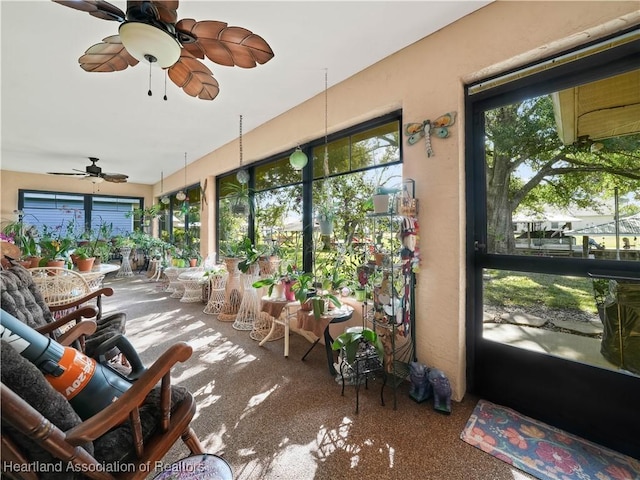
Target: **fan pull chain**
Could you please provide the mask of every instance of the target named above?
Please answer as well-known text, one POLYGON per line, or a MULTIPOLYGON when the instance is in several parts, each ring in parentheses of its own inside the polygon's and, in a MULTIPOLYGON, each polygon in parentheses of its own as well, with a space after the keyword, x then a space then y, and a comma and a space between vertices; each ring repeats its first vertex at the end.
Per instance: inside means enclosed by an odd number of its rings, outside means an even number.
POLYGON ((148 96, 152 96, 151 85, 151 63, 149 63, 149 85, 148 96))
POLYGON ((167 89, 167 80, 168 70, 165 70, 165 74, 164 91, 164 96, 163 98, 166 102, 167 100, 167 93, 166 95, 167 89))
POLYGON ((242 115, 240 115, 239 118, 239 150, 240 168, 242 168, 243 160, 243 154, 242 133, 242 115))

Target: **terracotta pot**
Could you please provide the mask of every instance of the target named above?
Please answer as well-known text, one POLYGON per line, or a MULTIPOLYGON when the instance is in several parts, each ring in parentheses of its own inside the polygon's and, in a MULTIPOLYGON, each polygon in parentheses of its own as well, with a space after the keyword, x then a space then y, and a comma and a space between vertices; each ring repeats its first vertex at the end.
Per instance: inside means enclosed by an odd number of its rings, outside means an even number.
POLYGON ((198 260, 195 258, 191 259, 190 258, 189 263, 190 267, 196 267, 197 265, 198 260))
MULTIPOLYGON (((46 262, 46 267, 57 267, 64 268, 66 262, 63 260, 50 260, 46 262)), ((59 273, 56 271, 49 271, 46 273, 50 276, 56 275, 59 273)))
POLYGON ((30 267, 28 268, 35 268, 39 267, 40 262, 42 258, 42 257, 37 256, 34 256, 30 257, 30 267))
POLYGON ((92 270, 95 261, 95 257, 90 257, 85 259, 81 258, 77 258, 76 260, 76 264, 79 272, 87 272, 92 270))

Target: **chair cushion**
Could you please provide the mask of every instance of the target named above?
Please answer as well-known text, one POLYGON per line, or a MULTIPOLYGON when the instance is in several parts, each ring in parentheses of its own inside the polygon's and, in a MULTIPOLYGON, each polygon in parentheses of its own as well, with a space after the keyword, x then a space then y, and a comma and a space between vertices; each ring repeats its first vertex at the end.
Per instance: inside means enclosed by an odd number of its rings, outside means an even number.
MULTIPOLYGON (((0 299, 3 309, 24 323, 33 328, 44 326, 54 321, 54 319, 50 311, 32 278, 30 272, 21 266, 16 265, 11 268, 0 271, 0 285, 1 295, 0 299)), ((59 335, 59 331, 52 335, 56 339, 59 335)))
MULTIPOLYGON (((0 347, 1 362, 0 375, 3 383, 61 430, 65 431, 81 423, 81 419, 72 408, 68 401, 52 387, 35 365, 22 356, 6 342, 2 341, 0 347)), ((2 422, 2 435, 9 435, 30 461, 42 464, 51 464, 60 462, 50 454, 24 435, 9 425, 2 422)), ((75 475, 62 468, 62 472, 49 471, 55 468, 39 468, 38 478, 49 480, 83 478, 79 473, 75 475)), ((89 443, 83 447, 92 455, 94 450, 93 445, 89 443)))
MULTIPOLYGON (((42 296, 29 271, 16 263, 12 268, 0 271, 0 284, 2 308, 12 315, 33 328, 38 328, 54 321, 53 316, 42 296)), ((97 331, 85 339, 85 353, 89 356, 93 356, 93 352, 101 343, 117 334, 124 334, 126 329, 126 314, 121 312, 105 316, 97 322, 97 331)), ((55 330, 50 336, 56 340, 60 335, 60 330, 55 330)), ((74 342, 73 347, 80 349, 80 343, 74 342)))

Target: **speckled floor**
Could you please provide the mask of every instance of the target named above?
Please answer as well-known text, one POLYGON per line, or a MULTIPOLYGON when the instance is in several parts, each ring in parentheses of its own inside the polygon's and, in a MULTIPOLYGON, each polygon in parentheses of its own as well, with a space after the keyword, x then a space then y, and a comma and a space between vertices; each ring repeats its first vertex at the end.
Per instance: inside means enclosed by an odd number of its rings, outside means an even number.
MULTIPOLYGON (((128 278, 107 277, 106 285, 115 288, 115 295, 104 302, 105 311, 124 310, 128 315, 128 335, 148 365, 169 345, 176 341, 187 341, 195 349, 191 359, 174 369, 173 381, 189 388, 197 398, 198 410, 192 426, 208 452, 223 456, 232 467, 236 480, 267 479, 299 480, 344 479, 417 479, 467 480, 484 479, 507 480, 534 478, 463 442, 459 436, 478 399, 468 396, 461 402, 454 402, 451 415, 438 414, 429 403, 416 403, 408 395, 408 384, 397 389, 397 408, 393 409, 393 392, 387 387, 384 392, 385 406, 380 405, 381 382, 376 380, 360 390, 360 412, 355 414, 355 387, 349 385, 341 397, 341 387, 329 373, 323 348, 319 345, 301 362, 302 357, 309 347, 309 341, 292 333, 289 358, 283 357, 283 340, 268 342, 262 347, 249 337, 249 332, 234 330, 231 325, 202 312, 204 305, 200 303, 183 303, 160 291, 157 283, 149 282, 143 274, 128 278)), ((166 464, 188 455, 188 450, 182 445, 176 445, 163 460, 166 464)))

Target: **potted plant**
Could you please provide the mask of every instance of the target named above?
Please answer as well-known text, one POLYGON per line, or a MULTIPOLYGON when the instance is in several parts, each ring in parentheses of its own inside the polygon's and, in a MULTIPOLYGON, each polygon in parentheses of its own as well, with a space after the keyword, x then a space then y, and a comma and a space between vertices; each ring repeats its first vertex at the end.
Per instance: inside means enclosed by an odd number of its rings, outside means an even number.
POLYGON ((64 224, 54 227, 49 227, 44 224, 42 234, 39 244, 42 257, 40 262, 40 266, 65 266, 70 260, 70 256, 71 250, 75 247, 76 243, 75 236, 73 236, 73 222, 69 222, 65 230, 64 224))
POLYGON ((325 202, 320 202, 316 207, 316 218, 318 222, 321 234, 324 235, 331 235, 333 232, 333 223, 335 215, 335 207, 331 201, 327 201, 325 202))
POLYGON ((30 267, 37 267, 40 258, 38 240, 39 235, 36 227, 21 221, 7 223, 2 229, 3 240, 14 244, 21 250, 21 258, 25 260, 30 260, 30 267))
POLYGON ((86 244, 75 249, 73 253, 75 257, 75 263, 79 271, 84 272, 92 270, 95 261, 95 257, 91 254, 93 250, 86 244))
POLYGON ((81 236, 82 240, 79 242, 79 246, 86 247, 84 250, 85 254, 90 257, 95 257, 94 265, 100 264, 103 261, 107 262, 111 254, 111 244, 109 243, 113 227, 111 223, 101 222, 97 228, 85 231, 81 236))
POLYGON ((360 351, 366 354, 369 350, 368 345, 372 346, 380 362, 382 362, 384 351, 382 343, 376 332, 368 328, 364 328, 351 329, 346 331, 338 336, 331 345, 332 350, 343 350, 348 364, 353 365, 360 351))
POLYGON ((292 286, 295 297, 301 304, 301 310, 309 311, 313 311, 315 319, 319 319, 325 310, 324 308, 327 303, 331 303, 337 307, 341 307, 341 303, 333 293, 325 290, 319 290, 321 284, 316 286, 315 277, 310 273, 303 273, 298 276, 296 281, 292 286))
POLYGON ((296 299, 290 286, 297 280, 298 276, 291 265, 287 265, 287 270, 283 271, 281 266, 270 275, 254 282, 252 286, 256 288, 268 287, 268 295, 273 298, 284 298, 287 300, 292 301, 296 299), (272 294, 275 290, 277 295, 272 294), (281 287, 282 291, 278 291, 281 287))
POLYGON ((245 237, 239 246, 240 251, 243 258, 238 265, 239 270, 243 273, 247 273, 253 265, 257 264, 260 257, 264 255, 265 250, 256 248, 256 247, 251 241, 248 237, 245 237))
POLYGON ((372 197, 374 213, 377 214, 381 214, 388 213, 389 209, 389 202, 390 194, 387 190, 382 187, 378 187, 377 191, 372 197))
POLYGON ((223 191, 223 195, 227 198, 233 201, 231 208, 232 213, 239 215, 247 215, 249 207, 251 207, 251 200, 250 196, 251 190, 247 184, 233 183, 228 183, 224 185, 223 191))

